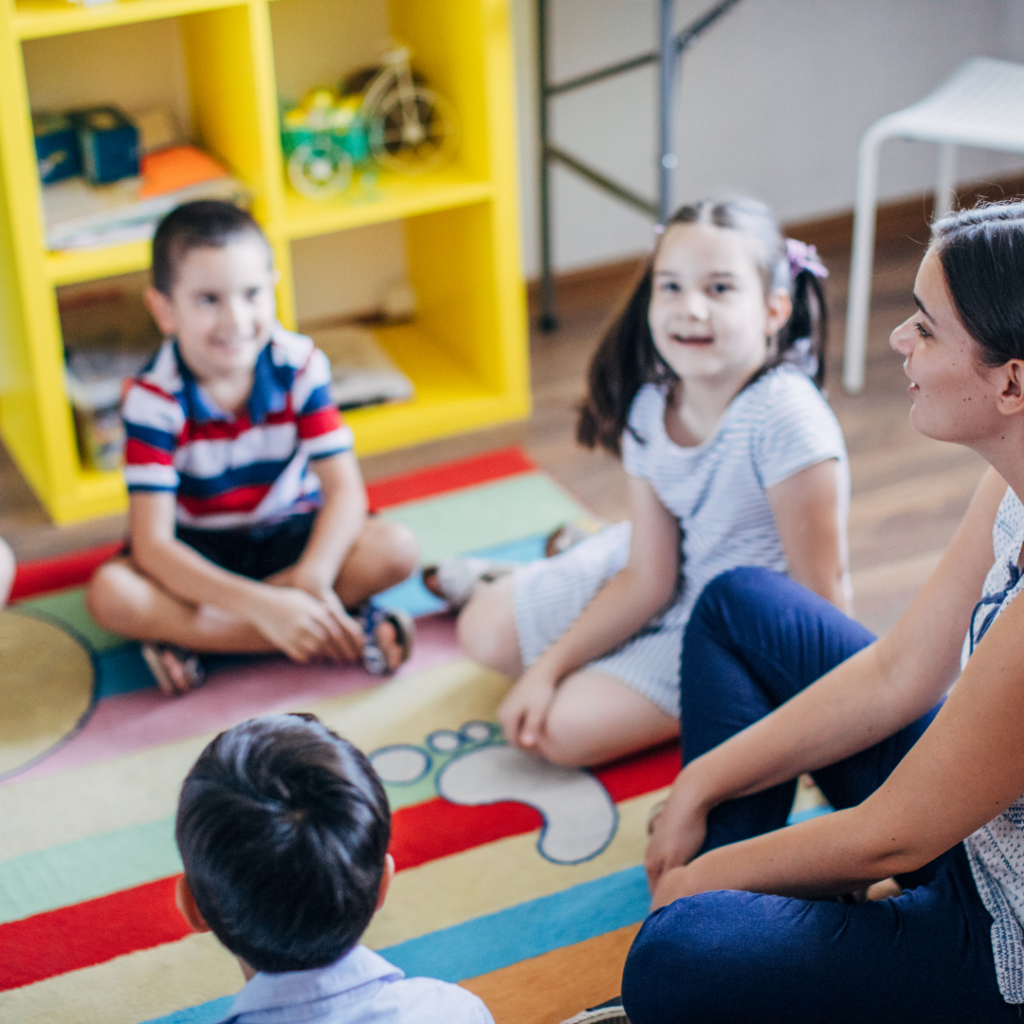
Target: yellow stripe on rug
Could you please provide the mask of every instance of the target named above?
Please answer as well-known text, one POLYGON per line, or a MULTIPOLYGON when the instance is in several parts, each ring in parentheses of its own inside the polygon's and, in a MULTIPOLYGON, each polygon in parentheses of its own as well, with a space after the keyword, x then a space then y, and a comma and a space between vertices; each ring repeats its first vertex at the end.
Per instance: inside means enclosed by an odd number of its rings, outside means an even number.
MULTIPOLYGON (((182 780, 213 734, 206 734, 58 774, 22 782, 14 781, 0 788, 0 821, 18 821, 19 829, 0 832, 0 861, 92 836, 174 815, 182 780)), ((492 718, 509 684, 505 678, 464 660, 388 681, 373 689, 296 707, 295 711, 311 711, 366 752, 389 743, 421 743, 430 732, 443 728, 458 728, 466 721, 492 718)))

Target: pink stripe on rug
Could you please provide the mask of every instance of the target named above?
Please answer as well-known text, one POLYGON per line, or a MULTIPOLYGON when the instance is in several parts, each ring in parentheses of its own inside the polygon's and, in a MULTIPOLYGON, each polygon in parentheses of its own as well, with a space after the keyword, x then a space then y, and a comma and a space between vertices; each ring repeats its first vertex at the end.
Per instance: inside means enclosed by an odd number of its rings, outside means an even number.
MULTIPOLYGON (((319 700, 372 687, 379 681, 356 666, 301 665, 282 659, 272 658, 214 673, 204 687, 182 698, 167 699, 155 687, 101 700, 82 731, 35 767, 7 781, 14 782, 47 776, 193 736, 217 732, 247 718, 261 714, 288 711, 319 700)), ((424 671, 463 658, 455 636, 454 620, 450 615, 438 614, 417 619, 417 638, 412 658, 399 670, 399 676, 424 671)))

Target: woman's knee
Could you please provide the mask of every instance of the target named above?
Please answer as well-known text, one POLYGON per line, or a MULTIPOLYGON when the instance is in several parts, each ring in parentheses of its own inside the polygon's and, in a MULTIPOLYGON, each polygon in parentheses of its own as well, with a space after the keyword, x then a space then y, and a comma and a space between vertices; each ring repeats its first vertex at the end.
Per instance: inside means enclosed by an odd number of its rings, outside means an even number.
POLYGON ((522 666, 512 598, 511 577, 507 576, 493 582, 477 584, 470 599, 460 613, 457 622, 457 633, 461 647, 474 661, 510 676, 521 674, 522 666))
MULTIPOLYGON (((704 893, 679 900, 652 913, 643 924, 629 952, 624 969, 622 987, 624 1007, 632 1024, 663 1024, 667 1021, 718 1021, 748 1019, 746 1014, 735 1015, 726 1010, 726 1004, 753 980, 750 975, 756 974, 771 941, 770 934, 757 937, 747 926, 747 917, 762 897, 746 892, 719 891, 704 893)), ((756 1008, 750 1005, 750 1020, 757 1018, 756 1008)))

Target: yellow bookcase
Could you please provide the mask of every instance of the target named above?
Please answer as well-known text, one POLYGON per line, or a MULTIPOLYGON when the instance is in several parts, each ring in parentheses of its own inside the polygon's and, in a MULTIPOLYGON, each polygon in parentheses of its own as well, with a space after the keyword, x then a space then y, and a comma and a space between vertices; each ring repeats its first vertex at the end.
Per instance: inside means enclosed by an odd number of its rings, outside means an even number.
MULTIPOLYGON (((387 8, 388 32, 412 48, 415 65, 459 112, 462 132, 457 159, 441 170, 415 179, 379 174, 372 200, 360 195, 317 202, 296 194, 286 182, 278 134, 275 29, 291 4, 307 4, 289 23, 312 47, 345 37, 347 19, 365 15, 368 0, 120 0, 93 7, 78 7, 64 0, 5 0, 0 22, 0 430, 5 444, 55 521, 64 523, 119 511, 126 501, 120 474, 91 471, 80 463, 63 377, 64 357, 56 288, 146 269, 149 245, 133 243, 86 251, 45 251, 30 113, 34 100, 25 69, 25 50, 44 40, 106 30, 97 51, 115 66, 128 42, 108 30, 177 18, 194 140, 227 164, 255 195, 253 210, 273 243, 280 272, 279 315, 287 327, 297 322, 291 248, 300 240, 399 220, 404 226, 405 268, 420 305, 414 323, 380 330, 377 336, 417 387, 414 401, 348 413, 361 455, 404 446, 524 416, 529 412, 526 317, 519 257, 512 60, 507 0, 392 0, 387 8)), ((366 52, 362 63, 372 63, 378 53, 366 52)))

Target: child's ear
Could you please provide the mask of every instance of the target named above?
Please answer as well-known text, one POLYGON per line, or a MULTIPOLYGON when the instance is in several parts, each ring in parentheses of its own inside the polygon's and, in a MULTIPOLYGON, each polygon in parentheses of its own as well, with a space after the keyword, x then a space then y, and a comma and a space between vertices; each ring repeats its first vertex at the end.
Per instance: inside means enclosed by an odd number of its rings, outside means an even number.
POLYGON ((188 925, 196 932, 207 932, 211 930, 199 910, 190 887, 183 874, 178 878, 175 889, 175 899, 176 905, 188 925))
POLYGON ((792 314, 792 302, 788 289, 780 288, 770 293, 766 299, 767 318, 766 333, 769 337, 774 336, 789 320, 792 314))
POLYGON ((392 856, 389 852, 385 857, 384 870, 379 888, 377 902, 375 911, 380 909, 384 903, 392 880, 395 872, 395 864, 392 856))
POLYGON ((173 335, 177 333, 177 323, 172 302, 169 297, 154 287, 147 287, 143 294, 144 301, 162 334, 167 335, 173 335))

